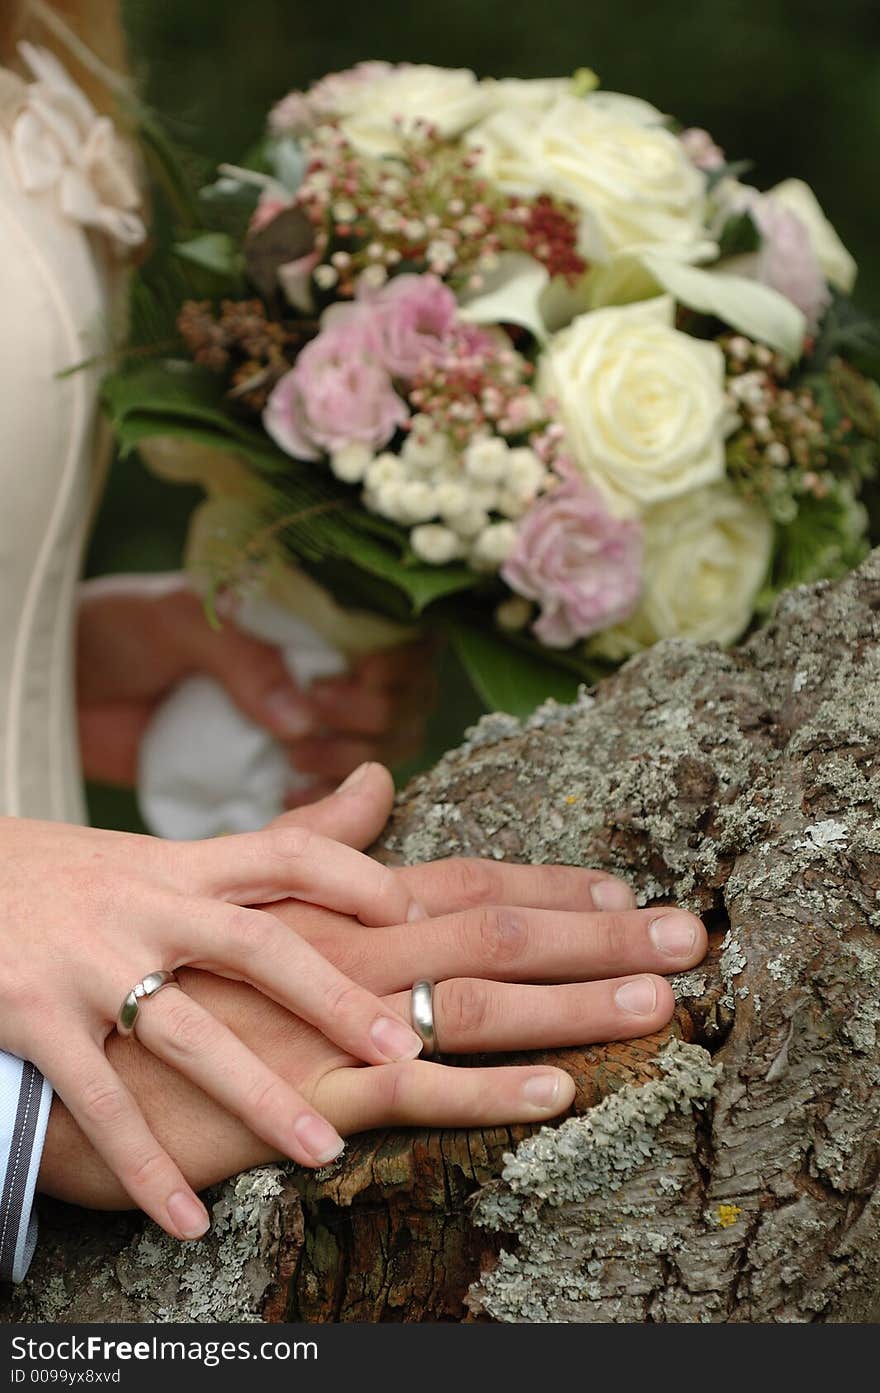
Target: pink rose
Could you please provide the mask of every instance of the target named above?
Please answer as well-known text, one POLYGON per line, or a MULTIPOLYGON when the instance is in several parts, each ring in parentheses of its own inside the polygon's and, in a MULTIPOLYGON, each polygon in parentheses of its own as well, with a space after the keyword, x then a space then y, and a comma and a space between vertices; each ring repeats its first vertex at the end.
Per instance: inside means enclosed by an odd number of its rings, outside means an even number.
POLYGON ((452 334, 456 327, 457 303, 455 296, 441 280, 430 274, 406 274, 392 278, 379 289, 372 288, 363 276, 360 280, 354 302, 335 304, 326 310, 321 323, 335 327, 345 325, 366 325, 375 336, 376 348, 385 366, 393 377, 411 380, 421 370, 428 369, 440 360, 449 347, 452 334))
POLYGON ((362 324, 352 322, 326 328, 302 350, 293 369, 280 379, 270 397, 262 418, 267 433, 287 453, 297 458, 314 460, 356 442, 374 449, 381 449, 408 418, 407 406, 396 393, 387 371, 377 359, 374 340, 362 324))
POLYGON ((638 601, 641 585, 642 535, 638 522, 611 517, 598 493, 574 475, 568 475, 554 490, 543 497, 529 510, 519 528, 515 549, 501 570, 502 577, 515 592, 541 605, 541 615, 533 627, 536 637, 549 648, 565 648, 629 616, 638 601))

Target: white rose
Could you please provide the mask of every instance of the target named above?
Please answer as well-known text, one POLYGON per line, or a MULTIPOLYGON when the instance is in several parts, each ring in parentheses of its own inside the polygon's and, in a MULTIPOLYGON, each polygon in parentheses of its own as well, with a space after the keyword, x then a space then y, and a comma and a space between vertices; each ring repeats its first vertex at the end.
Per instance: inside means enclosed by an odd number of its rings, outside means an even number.
POLYGON ((482 118, 488 108, 488 97, 472 71, 461 69, 448 69, 427 65, 404 65, 351 85, 345 92, 345 109, 340 125, 343 134, 359 152, 380 157, 398 152, 401 147, 401 135, 417 134, 418 122, 427 122, 447 138, 456 138, 482 118))
POLYGON ((581 316, 552 340, 539 364, 538 389, 554 401, 576 466, 618 512, 636 512, 723 477, 725 469, 724 429, 726 421, 723 353, 717 344, 699 340, 673 328, 674 302, 670 296, 626 306, 600 309, 581 316))
POLYGON ((714 641, 726 646, 740 637, 752 618, 756 597, 765 580, 772 552, 773 528, 765 511, 744 499, 727 480, 655 507, 645 517, 644 589, 642 603, 629 621, 605 632, 592 642, 591 648, 617 661, 664 638, 680 637, 699 643, 714 641))
POLYGON ((544 112, 561 96, 571 91, 572 83, 571 78, 527 79, 508 78, 504 79, 486 79, 481 83, 491 111, 513 110, 525 112, 532 116, 544 112))
POLYGON ((661 124, 651 122, 652 107, 614 94, 597 94, 593 97, 562 96, 542 115, 512 107, 492 114, 468 134, 468 143, 480 152, 480 164, 486 176, 507 192, 530 197, 544 191, 574 204, 583 213, 582 248, 592 261, 648 244, 693 243, 702 233, 705 204, 705 177, 692 165, 677 138, 661 124))
POLYGON ((773 200, 796 215, 805 226, 815 253, 826 279, 834 286, 845 294, 850 294, 856 281, 857 269, 856 262, 844 245, 834 228, 825 216, 817 199, 811 188, 801 180, 788 179, 769 191, 773 200))

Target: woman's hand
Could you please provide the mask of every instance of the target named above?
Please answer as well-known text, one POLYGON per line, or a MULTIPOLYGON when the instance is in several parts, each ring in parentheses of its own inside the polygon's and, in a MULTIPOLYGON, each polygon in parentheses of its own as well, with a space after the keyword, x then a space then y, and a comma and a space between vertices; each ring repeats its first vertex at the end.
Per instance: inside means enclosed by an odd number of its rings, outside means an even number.
MULTIPOLYGON (((433 977, 437 1038, 444 1054, 517 1051, 647 1035, 669 1022, 675 1001, 662 975, 691 968, 706 952, 705 929, 692 915, 671 909, 636 910, 631 892, 621 881, 589 871, 456 860, 399 870, 396 875, 435 917, 398 926, 366 928, 345 917, 293 902, 273 906, 273 914, 354 978, 382 995, 388 1007, 408 1018, 410 985, 421 976, 433 977)), ((574 1087, 563 1071, 545 1066, 456 1069, 422 1059, 366 1069, 319 1033, 243 985, 192 971, 181 978, 195 1010, 207 1008, 331 1120, 342 1134, 385 1125, 474 1126, 545 1120, 569 1107, 574 1087)), ((190 1083, 185 1069, 175 1072, 133 1041, 109 1040, 110 1059, 137 1096, 154 1131, 197 1189, 279 1155, 269 1144, 190 1083)), ((125 1207, 127 1198, 62 1108, 53 1108, 40 1188, 69 1200, 98 1207, 125 1207)), ((374 840, 390 790, 387 773, 372 766, 338 795, 283 819, 361 845, 374 840)), ((177 1038, 182 1059, 188 1050, 185 1028, 177 1038)), ((145 1016, 141 1037, 158 1027, 145 1016)), ((177 1002, 182 1022, 192 1007, 177 1002)))
MULTIPOLYGON (((37 1064, 130 1197, 171 1233, 182 1238, 194 1238, 207 1228, 207 1215, 176 1165, 162 1148, 104 1051, 124 998, 146 974, 188 965, 247 983, 314 1026, 348 1054, 373 1064, 417 1056, 421 1041, 398 1014, 344 975, 298 934, 252 906, 289 897, 324 903, 373 925, 412 921, 423 914, 405 879, 355 850, 304 826, 288 825, 207 842, 173 843, 132 835, 17 819, 0 819, 0 1047, 37 1064)), ((208 1011, 173 987, 142 1003, 136 1028, 142 1043, 215 1099, 276 1151, 312 1166, 325 1163, 342 1149, 342 1138, 296 1090, 208 1011)), ((371 816, 385 818, 390 796, 384 772, 371 816)))
POLYGON ((348 676, 317 682, 306 693, 290 676, 277 649, 242 632, 228 619, 218 631, 207 622, 202 603, 181 575, 115 577, 87 582, 81 587, 78 638, 78 706, 81 754, 87 777, 131 787, 135 782, 141 738, 158 705, 183 678, 198 673, 210 675, 223 685, 239 709, 287 745, 296 768, 319 779, 308 798, 318 798, 365 760, 396 763, 417 753, 423 739, 426 710, 430 709, 433 677, 430 651, 422 644, 362 659, 348 676))

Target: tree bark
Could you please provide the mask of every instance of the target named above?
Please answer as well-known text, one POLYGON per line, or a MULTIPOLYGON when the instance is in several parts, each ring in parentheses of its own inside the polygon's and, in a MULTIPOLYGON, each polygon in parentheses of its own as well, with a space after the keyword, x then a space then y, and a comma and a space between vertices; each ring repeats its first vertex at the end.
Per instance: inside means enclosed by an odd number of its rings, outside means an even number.
POLYGON ((196 1247, 179 1248, 144 1220, 81 1214, 49 1205, 33 1273, 5 1302, 5 1319, 227 1320, 872 1321, 880 1317, 880 1040, 880 551, 851 578, 788 593, 767 628, 733 653, 670 641, 641 656, 571 707, 545 706, 524 725, 494 714, 402 796, 382 843, 382 857, 404 863, 457 854, 599 866, 627 875, 643 903, 679 901, 703 914, 713 933, 707 962, 674 982, 680 1002, 672 1028, 648 1040, 554 1054, 578 1079, 573 1115, 549 1129, 371 1134, 355 1142, 341 1166, 311 1177, 293 1167, 265 1167, 215 1191, 213 1235, 196 1247))

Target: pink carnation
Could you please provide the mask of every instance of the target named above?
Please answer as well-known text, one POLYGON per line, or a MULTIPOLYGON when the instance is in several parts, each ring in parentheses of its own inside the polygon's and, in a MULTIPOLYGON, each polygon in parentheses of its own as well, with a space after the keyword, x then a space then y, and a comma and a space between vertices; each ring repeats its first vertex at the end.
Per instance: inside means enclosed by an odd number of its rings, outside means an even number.
POLYGON ((409 380, 421 369, 438 360, 453 329, 457 315, 457 303, 454 293, 434 275, 403 274, 389 281, 371 301, 375 316, 384 362, 393 376, 409 380))
POLYGON ((300 137, 309 133, 317 123, 347 114, 351 101, 351 94, 365 84, 386 77, 395 71, 394 65, 378 60, 360 62, 350 69, 328 75, 312 85, 307 92, 293 91, 283 98, 271 109, 268 128, 273 135, 300 137))
POLYGON ((366 325, 375 337, 376 349, 385 367, 395 378, 410 379, 437 363, 450 346, 451 337, 456 327, 457 303, 454 293, 440 280, 432 274, 403 274, 388 281, 379 289, 372 288, 362 276, 359 283, 355 303, 332 305, 325 313, 322 323, 336 327, 346 324, 366 325))
POLYGON ((628 617, 638 601, 641 585, 642 533, 638 522, 614 518, 608 513, 599 494, 573 472, 529 510, 519 528, 515 549, 501 570, 502 577, 515 592, 541 605, 541 613, 533 632, 547 647, 564 648, 628 617))
POLYGON ((377 358, 374 339, 363 324, 354 322, 327 327, 302 350, 293 369, 280 379, 270 397, 262 417, 266 431, 287 454, 300 459, 316 459, 352 443, 361 443, 375 450, 381 449, 409 417, 408 408, 395 391, 388 373, 377 358))

